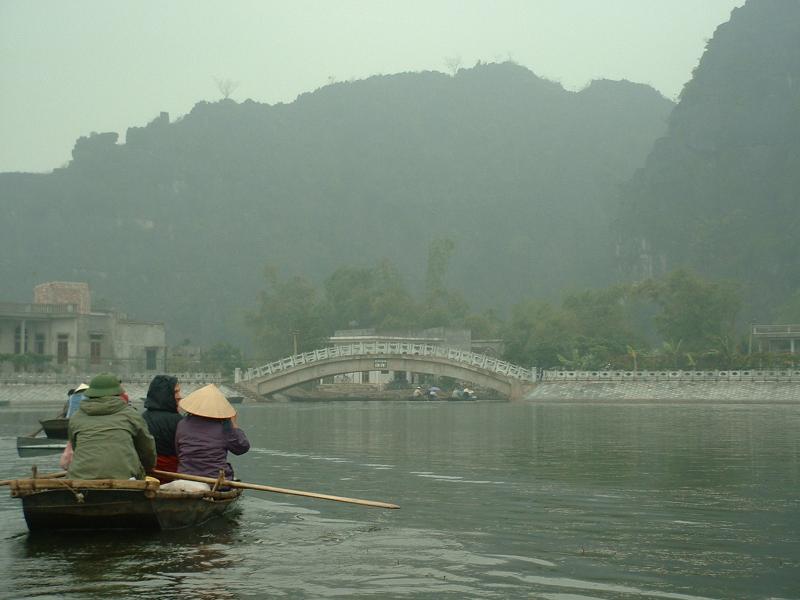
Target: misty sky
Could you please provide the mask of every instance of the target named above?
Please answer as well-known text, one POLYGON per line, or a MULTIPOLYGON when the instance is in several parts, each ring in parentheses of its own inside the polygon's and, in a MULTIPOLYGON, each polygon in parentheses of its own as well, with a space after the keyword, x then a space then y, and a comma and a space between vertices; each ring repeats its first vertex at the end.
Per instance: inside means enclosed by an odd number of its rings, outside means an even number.
POLYGON ((462 65, 510 59, 571 89, 579 89, 595 78, 625 79, 651 84, 669 98, 675 98, 697 64, 707 39, 743 0, 138 0, 89 1, 0 0, 0 171, 47 171, 67 163, 76 137, 95 131, 117 131, 123 136, 128 125, 142 126, 164 110, 173 119, 188 112, 197 101, 220 98, 215 79, 230 79, 240 84, 231 97, 271 103, 291 101, 300 93, 320 87, 333 78, 340 80, 407 71, 446 70, 446 58, 460 57, 462 65))

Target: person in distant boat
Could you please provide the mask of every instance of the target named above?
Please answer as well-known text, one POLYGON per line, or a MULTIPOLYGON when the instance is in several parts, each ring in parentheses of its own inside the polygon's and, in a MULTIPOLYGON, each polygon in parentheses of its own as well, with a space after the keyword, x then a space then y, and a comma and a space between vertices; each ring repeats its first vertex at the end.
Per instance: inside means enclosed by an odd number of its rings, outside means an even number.
POLYGON ((246 453, 250 447, 249 441, 243 430, 238 427, 236 411, 217 387, 212 383, 193 392, 179 402, 180 409, 188 413, 177 425, 175 440, 179 463, 178 468, 179 473, 217 478, 220 470, 224 471, 225 479, 233 479, 233 469, 228 460, 228 451, 238 456, 246 453))
POLYGON ((122 397, 125 393, 118 378, 109 372, 94 376, 84 394, 86 398, 81 402, 77 411, 70 419, 68 429, 68 441, 74 454, 68 467, 67 479, 145 479, 147 471, 156 465, 155 442, 142 418, 135 409, 129 406, 122 397))
POLYGON ((67 405, 67 409, 65 413, 65 417, 68 418, 72 416, 77 410, 81 401, 86 398, 83 392, 89 387, 86 383, 82 383, 68 393, 69 397, 67 405))
POLYGON ((181 399, 181 386, 177 379, 170 375, 156 375, 150 383, 144 404, 145 410, 142 416, 155 440, 157 455, 156 468, 163 471, 176 472, 178 467, 178 460, 175 445, 175 437, 176 429, 181 417, 178 411, 178 403, 181 399))

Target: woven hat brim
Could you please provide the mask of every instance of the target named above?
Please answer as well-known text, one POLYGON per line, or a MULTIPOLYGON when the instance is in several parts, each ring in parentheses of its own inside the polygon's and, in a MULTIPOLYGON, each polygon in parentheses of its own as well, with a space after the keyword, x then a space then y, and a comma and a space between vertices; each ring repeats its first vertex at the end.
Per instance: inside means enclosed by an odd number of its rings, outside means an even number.
POLYGON ((236 415, 236 411, 229 402, 222 392, 213 384, 209 384, 189 394, 179 402, 179 407, 186 412, 195 415, 209 418, 224 419, 231 418, 236 415))

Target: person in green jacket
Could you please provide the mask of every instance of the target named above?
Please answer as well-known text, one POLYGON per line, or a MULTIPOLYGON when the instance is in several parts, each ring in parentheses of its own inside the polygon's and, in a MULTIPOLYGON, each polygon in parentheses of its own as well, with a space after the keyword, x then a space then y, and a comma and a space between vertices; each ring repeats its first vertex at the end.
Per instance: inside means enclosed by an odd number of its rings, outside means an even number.
POLYGON ((107 372, 96 376, 91 380, 89 388, 84 391, 85 398, 81 403, 78 410, 69 420, 68 435, 74 454, 66 476, 71 479, 145 479, 146 471, 155 467, 156 455, 154 438, 150 435, 147 425, 135 409, 127 405, 119 396, 124 393, 118 377, 107 372))

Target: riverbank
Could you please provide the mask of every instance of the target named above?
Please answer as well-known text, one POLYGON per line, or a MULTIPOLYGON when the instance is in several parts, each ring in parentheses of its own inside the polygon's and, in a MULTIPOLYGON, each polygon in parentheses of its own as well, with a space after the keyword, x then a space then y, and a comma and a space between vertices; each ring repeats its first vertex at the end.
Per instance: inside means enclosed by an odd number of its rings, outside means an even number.
MULTIPOLYGON (((564 380, 542 382, 532 385, 521 401, 534 402, 678 402, 800 404, 800 381, 676 381, 672 380, 646 381, 587 381, 564 380)), ((297 388, 275 395, 271 398, 259 398, 248 393, 243 402, 287 402, 348 400, 379 401, 404 401, 412 399, 412 390, 351 389, 346 390, 321 388, 311 390, 297 388)), ((62 406, 66 398, 64 386, 59 384, 18 384, 0 383, 0 407, 19 408, 30 406, 62 406)), ((137 407, 148 390, 146 384, 128 384, 127 390, 137 407)), ((222 385, 223 392, 230 397, 243 395, 241 390, 222 385)), ((479 400, 500 400, 499 396, 493 397, 481 392, 479 400)), ((185 384, 185 395, 201 384, 185 384)))
MULTIPOLYGON (((70 386, 63 383, 18 383, 0 382, 0 407, 4 406, 18 408, 28 406, 39 406, 46 405, 63 406, 67 399, 66 393, 70 386)), ((149 383, 149 382, 123 382, 123 386, 136 406, 146 396, 149 383)), ((182 382, 181 383, 184 396, 205 385, 205 382, 182 382)), ((243 393, 224 384, 217 384, 227 397, 242 396, 243 393)), ((251 397, 246 401, 254 401, 251 397)))
POLYGON ((800 382, 794 381, 567 381, 557 382, 538 383, 524 397, 524 401, 533 402, 697 402, 720 403, 759 403, 800 404, 800 382))

